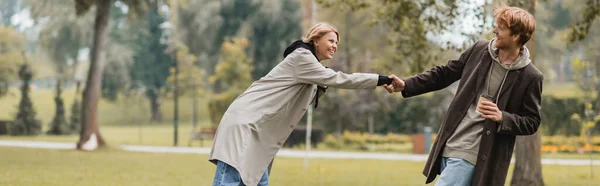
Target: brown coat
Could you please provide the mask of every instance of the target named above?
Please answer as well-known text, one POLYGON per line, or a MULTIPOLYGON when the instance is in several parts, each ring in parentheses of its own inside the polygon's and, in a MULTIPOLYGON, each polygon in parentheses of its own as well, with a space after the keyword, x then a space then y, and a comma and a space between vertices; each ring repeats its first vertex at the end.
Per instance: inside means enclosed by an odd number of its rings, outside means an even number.
MULTIPOLYGON (((533 64, 529 65, 521 69, 509 71, 497 103, 499 109, 503 111, 503 122, 499 123, 489 120, 483 122, 484 127, 477 160, 473 177, 472 184, 484 186, 504 185, 515 143, 515 135, 530 135, 536 132, 540 124, 541 99, 543 75, 533 64)), ((479 96, 475 93, 484 86, 487 73, 492 65, 492 59, 488 51, 488 41, 480 41, 461 54, 458 60, 451 60, 445 65, 435 67, 421 74, 405 79, 406 87, 402 94, 406 98, 445 88, 460 79, 456 94, 444 118, 433 147, 426 164, 423 173, 427 178, 426 183, 431 183, 440 172, 440 160, 445 144, 465 115, 470 105, 479 96)))

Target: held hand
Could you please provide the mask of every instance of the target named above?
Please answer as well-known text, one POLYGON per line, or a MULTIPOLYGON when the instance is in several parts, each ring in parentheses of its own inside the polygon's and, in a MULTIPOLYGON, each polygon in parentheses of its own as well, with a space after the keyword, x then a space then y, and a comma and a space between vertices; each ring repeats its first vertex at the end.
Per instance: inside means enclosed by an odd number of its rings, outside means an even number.
POLYGON ((502 111, 500 111, 496 104, 488 100, 481 100, 481 104, 477 107, 477 111, 479 111, 484 118, 492 120, 497 122, 501 122, 502 120, 502 111))
POLYGON ((394 92, 399 92, 404 90, 405 86, 405 82, 396 76, 392 74, 393 75, 387 76, 392 79, 392 84, 390 85, 383 85, 383 86, 390 94, 394 92))

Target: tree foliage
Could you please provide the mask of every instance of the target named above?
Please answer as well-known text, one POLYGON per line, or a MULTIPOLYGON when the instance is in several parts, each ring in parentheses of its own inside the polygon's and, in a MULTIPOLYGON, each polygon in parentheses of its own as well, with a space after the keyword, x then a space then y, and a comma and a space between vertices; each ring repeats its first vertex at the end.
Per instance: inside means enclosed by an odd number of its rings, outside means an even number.
POLYGON ((245 50, 248 46, 248 42, 247 39, 234 37, 236 38, 226 39, 226 41, 221 47, 221 51, 220 60, 217 64, 215 70, 215 74, 210 77, 210 82, 216 89, 209 102, 209 114, 213 125, 217 125, 220 121, 224 113, 235 98, 241 94, 253 81, 251 74, 253 68, 251 59, 246 55, 245 50))
POLYGON ((0 98, 8 93, 8 87, 11 83, 17 79, 18 66, 24 62, 24 57, 22 52, 25 46, 24 36, 14 31, 13 29, 0 26, 0 98))
MULTIPOLYGON (((396 55, 391 58, 392 64, 404 66, 409 69, 411 73, 419 73, 430 67, 434 58, 429 50, 431 41, 428 39, 428 35, 439 35, 452 29, 456 22, 467 15, 465 12, 472 12, 481 21, 475 26, 480 30, 484 30, 487 25, 484 18, 486 14, 485 6, 466 6, 471 2, 464 0, 452 0, 444 1, 426 0, 422 1, 402 0, 394 0, 372 1, 366 2, 362 1, 324 0, 318 0, 316 1, 328 8, 335 6, 340 7, 346 7, 352 10, 368 9, 376 12, 372 18, 373 22, 384 25, 389 28, 388 33, 385 35, 388 40, 387 44, 394 46, 396 55)), ((459 45, 447 43, 447 48, 452 49, 458 49, 463 48, 477 39, 481 33, 469 33, 462 30, 462 35, 469 36, 469 40, 465 44, 459 45)))
POLYGON ((36 112, 34 108, 29 95, 30 91, 30 82, 33 76, 33 73, 30 68, 28 63, 26 63, 20 66, 19 72, 19 76, 22 82, 21 91, 21 99, 18 108, 18 112, 14 121, 10 127, 10 135, 38 135, 41 131, 41 122, 36 119, 36 112))

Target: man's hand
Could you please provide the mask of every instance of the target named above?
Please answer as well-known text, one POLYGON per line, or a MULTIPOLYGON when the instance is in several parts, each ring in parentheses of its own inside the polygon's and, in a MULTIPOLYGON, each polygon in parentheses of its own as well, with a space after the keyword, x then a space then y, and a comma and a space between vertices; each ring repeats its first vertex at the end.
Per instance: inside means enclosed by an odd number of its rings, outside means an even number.
POLYGON ((477 111, 479 111, 484 118, 492 120, 498 122, 502 122, 502 111, 500 111, 496 104, 488 100, 481 100, 481 104, 477 107, 477 111))
POLYGON ((383 86, 390 94, 394 92, 399 92, 404 90, 405 86, 405 82, 396 76, 392 74, 393 75, 387 76, 393 80, 391 85, 383 85, 383 86))

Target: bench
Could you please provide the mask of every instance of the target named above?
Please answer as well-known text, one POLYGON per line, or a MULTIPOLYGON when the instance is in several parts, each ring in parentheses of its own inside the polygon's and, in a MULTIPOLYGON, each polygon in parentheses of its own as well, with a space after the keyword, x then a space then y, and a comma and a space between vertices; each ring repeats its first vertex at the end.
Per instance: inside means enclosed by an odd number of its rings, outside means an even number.
POLYGON ((193 141, 195 140, 199 140, 200 142, 200 146, 203 146, 203 141, 206 140, 211 140, 213 139, 216 132, 216 128, 201 128, 201 129, 197 131, 193 131, 190 135, 190 138, 188 142, 188 146, 191 146, 193 141))

